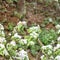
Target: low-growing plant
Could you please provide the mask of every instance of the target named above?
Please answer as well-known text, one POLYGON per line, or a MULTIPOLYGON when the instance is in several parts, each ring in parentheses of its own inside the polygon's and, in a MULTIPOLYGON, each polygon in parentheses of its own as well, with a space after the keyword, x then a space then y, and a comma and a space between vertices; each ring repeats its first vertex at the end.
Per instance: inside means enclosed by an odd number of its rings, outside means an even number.
POLYGON ((43 29, 42 32, 41 32, 39 37, 42 42, 42 43, 46 45, 51 43, 52 41, 56 41, 57 37, 57 34, 55 30, 51 29, 52 30, 43 29))
POLYGON ((8 23, 8 30, 11 31, 13 30, 14 26, 14 24, 12 23, 8 23))

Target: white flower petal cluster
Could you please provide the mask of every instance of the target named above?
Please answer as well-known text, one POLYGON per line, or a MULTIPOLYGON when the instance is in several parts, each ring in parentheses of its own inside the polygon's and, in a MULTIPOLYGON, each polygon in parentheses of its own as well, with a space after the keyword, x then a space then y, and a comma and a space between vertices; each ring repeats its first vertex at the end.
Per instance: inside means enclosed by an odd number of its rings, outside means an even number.
POLYGON ((18 56, 20 57, 20 60, 24 60, 26 57, 26 60, 29 60, 27 52, 23 50, 22 50, 18 52, 18 56))
POLYGON ((52 18, 49 18, 49 22, 52 22, 53 21, 52 18))
POLYGON ((0 43, 6 42, 6 39, 4 37, 0 37, 0 43))
POLYGON ((36 43, 34 41, 30 41, 29 44, 30 45, 34 45, 36 43))
POLYGON ((58 44, 54 47, 54 51, 55 51, 60 48, 60 44, 58 44))
POLYGON ((25 26, 27 25, 27 22, 25 21, 20 21, 16 24, 19 25, 21 24, 25 26))
POLYGON ((52 55, 51 54, 50 59, 54 60, 54 56, 52 55))
POLYGON ((45 52, 47 55, 51 55, 52 54, 53 48, 52 45, 46 45, 46 46, 42 46, 41 50, 42 49, 43 54, 45 52), (43 51, 44 51, 44 52, 43 51))
POLYGON ((56 27, 56 29, 60 29, 60 25, 58 24, 54 27, 56 27))
POLYGON ((59 34, 60 34, 60 29, 56 32, 59 34))
POLYGON ((49 55, 52 54, 52 51, 50 50, 49 49, 47 54, 49 55))
POLYGON ((42 49, 45 50, 48 48, 51 49, 53 48, 52 45, 45 45, 47 46, 42 46, 42 49))
POLYGON ((19 30, 21 26, 22 28, 25 27, 27 27, 27 22, 25 21, 19 21, 15 27, 14 26, 13 33, 17 33, 19 30))
POLYGON ((24 43, 25 44, 27 44, 27 39, 21 39, 20 41, 24 43))
POLYGON ((31 36, 35 38, 36 38, 40 35, 38 33, 34 32, 30 33, 31 36))
POLYGON ((13 40, 9 43, 13 46, 16 46, 16 42, 13 40))
POLYGON ((4 30, 1 30, 0 28, 0 37, 5 37, 5 35, 4 30))
POLYGON ((38 25, 39 26, 34 26, 29 28, 29 30, 31 30, 37 32, 39 29, 40 31, 40 26, 38 25))
POLYGON ((2 24, 0 24, 0 30, 4 30, 4 28, 2 24))
POLYGON ((21 38, 20 34, 19 36, 17 32, 16 34, 15 32, 14 37, 18 38, 22 39, 21 38))
POLYGON ((56 0, 54 1, 58 2, 58 0, 56 0))
POLYGON ((60 55, 59 55, 55 57, 55 60, 60 60, 60 55))
POLYGON ((2 24, 0 24, 0 43, 6 42, 4 30, 4 28, 2 24))
POLYGON ((5 48, 4 44, 0 44, 0 48, 5 48))
POLYGON ((9 54, 6 49, 4 49, 3 54, 6 56, 10 55, 9 54))
POLYGON ((56 27, 57 30, 58 28, 57 33, 58 34, 60 34, 60 24, 58 24, 54 27, 56 27))
POLYGON ((44 56, 43 54, 40 58, 42 59, 40 60, 43 60, 44 56))
POLYGON ((57 39, 58 42, 60 42, 60 35, 57 39))

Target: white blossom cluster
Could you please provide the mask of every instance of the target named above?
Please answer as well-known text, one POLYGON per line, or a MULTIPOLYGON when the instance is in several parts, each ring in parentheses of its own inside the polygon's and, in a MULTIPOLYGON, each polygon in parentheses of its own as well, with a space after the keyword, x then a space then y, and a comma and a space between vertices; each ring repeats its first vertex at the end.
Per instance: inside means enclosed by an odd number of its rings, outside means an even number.
POLYGON ((37 26, 33 26, 29 28, 29 32, 34 32, 32 31, 37 32, 40 30, 40 26, 38 24, 37 26))
POLYGON ((57 55, 55 58, 55 60, 60 60, 60 55, 57 55))
POLYGON ((5 48, 6 39, 5 38, 4 28, 2 24, 0 24, 0 52, 1 50, 0 54, 3 55, 8 55, 8 53, 6 49, 5 48))
MULTIPOLYGON (((21 35, 19 35, 17 29, 16 29, 18 26, 23 25, 26 26, 26 22, 25 21, 22 21, 23 22, 20 21, 17 23, 17 26, 14 28, 13 33, 14 33, 13 36, 11 37, 12 39, 8 45, 12 45, 14 47, 14 46, 17 46, 16 40, 19 40, 17 41, 20 45, 26 45, 27 44, 27 39, 23 39, 21 35), (15 40, 15 39, 17 39, 15 40)), ((26 60, 29 60, 29 58, 28 55, 26 51, 24 51, 24 49, 21 50, 20 51, 17 50, 16 52, 16 56, 13 56, 13 58, 17 60, 18 59, 18 60, 25 60, 26 59, 26 60)), ((11 35, 11 34, 10 34, 11 35)), ((22 47, 22 46, 21 46, 22 47)), ((9 47, 8 47, 9 48, 9 47)))
POLYGON ((58 44, 54 47, 54 51, 57 51, 55 50, 60 49, 60 44, 58 44))
MULTIPOLYGON (((22 50, 18 52, 17 51, 17 55, 19 59, 20 60, 26 60, 24 59, 29 60, 27 52, 23 50, 22 50)), ((15 58, 17 58, 16 56, 15 58)))
POLYGON ((35 38, 35 39, 39 37, 39 33, 41 32, 40 27, 38 24, 37 26, 33 26, 28 29, 28 32, 31 34, 29 35, 35 38))
MULTIPOLYGON (((46 60, 50 59, 48 60, 60 60, 60 55, 58 53, 56 56, 52 54, 55 54, 56 50, 57 52, 59 48, 60 50, 60 44, 58 44, 54 47, 51 45, 42 46, 42 49, 41 47, 43 54, 40 58, 41 58, 41 60, 47 59, 46 60)), ((60 52, 59 51, 59 53, 60 53, 60 52)))
MULTIPOLYGON (((32 27, 30 27, 29 29, 26 30, 28 31, 29 34, 28 38, 25 37, 25 36, 23 36, 21 34, 19 34, 20 32, 17 31, 22 27, 23 28, 27 26, 27 23, 24 21, 21 22, 21 21, 18 22, 16 27, 14 27, 14 29, 12 33, 13 33, 13 35, 11 33, 9 33, 9 36, 11 36, 11 40, 7 43, 7 46, 4 45, 6 44, 6 38, 5 38, 4 28, 2 24, 0 24, 0 50, 2 50, 2 52, 0 52, 1 55, 2 55, 2 53, 6 56, 9 55, 8 51, 13 51, 14 53, 16 53, 15 55, 12 56, 14 59, 16 59, 16 60, 29 60, 28 54, 27 51, 25 51, 24 47, 26 47, 29 46, 30 48, 32 46, 34 47, 36 43, 36 41, 38 39, 40 31, 41 33, 40 26, 38 25, 37 26, 32 26, 32 27), (30 38, 29 40, 28 38, 30 38), (6 49, 6 47, 8 48, 6 49), (8 49, 8 51, 7 50, 8 49), (10 49, 12 49, 10 50, 10 49), (18 28, 18 29, 17 28, 18 28), (32 39, 31 38, 32 38, 32 39), (31 40, 30 39, 31 39, 31 40)), ((54 46, 52 44, 49 44, 49 45, 45 45, 41 47, 41 50, 43 54, 42 54, 42 56, 40 57, 41 58, 41 60, 44 60, 45 59, 45 60, 60 60, 60 55, 58 53, 56 53, 60 49, 60 36, 58 36, 58 38, 57 38, 57 44, 54 46), (57 54, 57 55, 56 55, 57 54)), ((57 31, 58 35, 60 34, 60 25, 59 24, 55 26, 58 31, 58 32, 57 31)), ((52 19, 49 19, 50 22, 52 22, 52 19)), ((11 57, 10 60, 11 60, 11 57)), ((54 41, 53 41, 54 42, 54 41)), ((53 43, 54 44, 54 43, 53 43)))
POLYGON ((4 30, 4 28, 2 24, 0 24, 0 43, 6 42, 4 30))
POLYGON ((58 24, 55 26, 58 31, 57 33, 60 34, 60 25, 58 24))
POLYGON ((17 33, 18 29, 21 29, 18 27, 23 26, 21 27, 26 27, 27 26, 27 22, 25 21, 19 21, 15 27, 14 28, 13 33, 17 33))
MULTIPOLYGON (((44 60, 45 59, 45 60, 60 60, 60 52, 59 52, 59 49, 60 49, 60 36, 57 38, 57 43, 56 46, 53 46, 51 43, 50 45, 43 46, 41 48, 42 49, 43 55, 40 57, 41 58, 41 60, 44 60), (59 52, 59 53, 58 52, 59 52), (54 55, 53 55, 54 54, 54 55)), ((56 25, 55 27, 56 27, 57 30, 58 30, 58 35, 60 32, 59 31, 60 30, 60 25, 56 25)), ((54 41, 52 42, 53 43, 54 41)))

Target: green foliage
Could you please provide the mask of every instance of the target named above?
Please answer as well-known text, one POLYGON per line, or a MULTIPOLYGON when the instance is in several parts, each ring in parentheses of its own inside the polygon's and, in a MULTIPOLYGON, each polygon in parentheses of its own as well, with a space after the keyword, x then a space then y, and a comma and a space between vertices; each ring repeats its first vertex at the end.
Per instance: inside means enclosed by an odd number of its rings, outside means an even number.
POLYGON ((8 4, 9 3, 13 3, 14 1, 17 2, 20 0, 6 0, 8 4))
POLYGON ((23 25, 19 25, 17 28, 18 32, 23 33, 24 31, 24 26, 23 25))
POLYGON ((57 49, 54 53, 55 56, 60 55, 60 49, 57 49))
POLYGON ((44 19, 43 24, 47 25, 48 24, 53 22, 52 18, 48 17, 49 18, 45 18, 45 21, 44 19))
POLYGON ((8 23, 8 30, 11 31, 13 30, 14 26, 14 24, 12 23, 8 23))
POLYGON ((0 55, 3 56, 5 55, 3 53, 4 49, 4 48, 0 48, 0 55))
POLYGON ((54 20, 53 24, 55 25, 60 24, 60 18, 58 16, 56 20, 54 20))
POLYGON ((8 51, 11 56, 16 56, 16 51, 15 51, 17 48, 17 46, 13 46, 9 44, 8 43, 6 47, 8 51))
POLYGON ((40 47, 37 43, 37 46, 35 43, 35 45, 30 47, 32 55, 35 56, 36 56, 36 55, 40 49, 40 47))
POLYGON ((50 30, 43 29, 45 30, 41 30, 43 31, 41 32, 39 37, 42 42, 42 43, 46 45, 51 43, 51 42, 56 40, 57 39, 57 35, 56 31, 52 29, 50 30))

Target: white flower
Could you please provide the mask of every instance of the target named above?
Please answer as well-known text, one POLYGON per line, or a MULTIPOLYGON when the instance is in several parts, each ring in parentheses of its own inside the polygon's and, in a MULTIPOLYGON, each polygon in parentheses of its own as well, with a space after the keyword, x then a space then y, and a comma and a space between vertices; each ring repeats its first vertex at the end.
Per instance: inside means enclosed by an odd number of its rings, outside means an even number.
POLYGON ((4 44, 0 44, 0 48, 5 48, 4 44))
POLYGON ((45 50, 46 50, 46 46, 42 46, 42 49, 45 50))
POLYGON ((11 33, 7 34, 11 36, 11 33))
POLYGON ((31 42, 30 40, 29 45, 34 45, 35 44, 32 40, 31 42))
POLYGON ((4 31, 1 31, 2 34, 5 35, 4 31))
POLYGON ((43 60, 44 56, 43 54, 40 58, 42 59, 40 60, 43 60))
POLYGON ((58 2, 58 0, 56 0, 54 1, 58 2))
POLYGON ((55 47, 54 46, 54 51, 55 51, 60 48, 60 44, 56 44, 58 45, 55 47))
POLYGON ((60 37, 59 38, 58 36, 57 41, 60 41, 60 37))
POLYGON ((54 57, 53 56, 49 56, 51 57, 49 58, 54 60, 54 57))
POLYGON ((36 38, 40 35, 38 33, 34 32, 30 33, 31 36, 35 38, 36 38))
POLYGON ((60 60, 60 56, 59 55, 55 57, 55 60, 60 60))
POLYGON ((5 35, 4 31, 0 31, 1 36, 5 37, 5 35))
POLYGON ((42 49, 44 50, 48 49, 46 48, 52 49, 52 45, 45 45, 47 46, 42 46, 42 49))
POLYGON ((48 45, 45 47, 52 49, 52 45, 48 45))
POLYGON ((53 21, 52 18, 49 18, 49 22, 52 22, 53 21))
POLYGON ((3 52, 5 56, 9 55, 9 54, 5 48, 3 52))
POLYGON ((21 38, 20 34, 19 36, 17 32, 16 34, 15 32, 14 37, 19 38, 21 38))
POLYGON ((60 30, 59 29, 57 33, 60 34, 60 30))
POLYGON ((48 50, 48 55, 52 54, 52 51, 50 50, 48 50))
POLYGON ((4 30, 4 28, 2 24, 0 24, 0 30, 4 30))
POLYGON ((21 41, 25 44, 27 44, 27 40, 25 39, 21 39, 21 41))
POLYGON ((6 42, 5 38, 4 37, 0 37, 0 43, 6 42))
POLYGON ((26 21, 22 21, 22 24, 25 25, 28 23, 26 21))
POLYGON ((59 24, 55 26, 57 28, 55 29, 60 29, 60 25, 59 24))
POLYGON ((11 41, 10 44, 14 46, 16 46, 16 42, 15 41, 11 41))
POLYGON ((25 60, 29 60, 27 52, 23 50, 21 50, 20 52, 19 50, 18 56, 19 56, 21 60, 24 60, 24 58, 28 58, 25 60))
POLYGON ((39 24, 38 26, 34 26, 29 28, 31 30, 37 32, 40 28, 39 24))
POLYGON ((26 21, 20 21, 16 24, 19 25, 21 24, 26 25, 27 24, 26 21))
POLYGON ((57 47, 60 48, 60 44, 57 44, 57 47))

